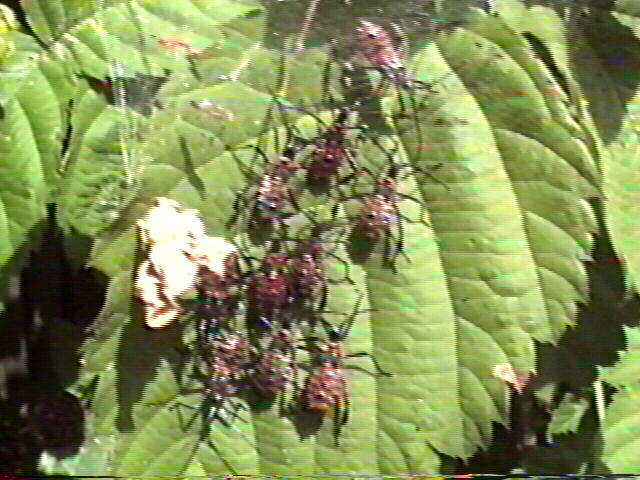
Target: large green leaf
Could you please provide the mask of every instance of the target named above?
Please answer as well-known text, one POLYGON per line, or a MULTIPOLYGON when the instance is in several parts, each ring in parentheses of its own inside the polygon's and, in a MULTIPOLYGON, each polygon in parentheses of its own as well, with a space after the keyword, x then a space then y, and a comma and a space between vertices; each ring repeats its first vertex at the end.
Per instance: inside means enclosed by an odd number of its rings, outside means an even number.
POLYGON ((602 456, 603 463, 607 465, 610 471, 615 473, 636 472, 640 466, 640 460, 637 453, 640 448, 636 430, 639 419, 637 405, 640 398, 640 391, 637 386, 624 388, 615 395, 612 402, 606 410, 606 421, 603 429, 604 449, 602 456))
POLYGON ((64 179, 61 183, 57 200, 58 208, 58 223, 67 231, 71 226, 76 232, 92 237, 107 227, 116 220, 120 212, 137 191, 140 172, 144 165, 144 158, 137 151, 128 134, 142 120, 134 111, 121 109, 108 105, 104 97, 91 89, 88 84, 82 83, 75 96, 71 120, 72 133, 63 166, 64 179))
MULTIPOLYGON (((207 49, 216 60, 222 62, 229 61, 224 50, 227 46, 226 35, 236 33, 225 24, 239 17, 253 17, 260 14, 261 8, 254 2, 238 2, 230 0, 218 0, 211 2, 200 0, 181 0, 169 2, 158 2, 123 0, 70 1, 64 0, 22 0, 22 4, 27 13, 29 22, 39 39, 62 59, 71 59, 82 72, 97 78, 131 76, 138 74, 153 75, 162 75, 165 68, 187 71, 190 65, 184 55, 162 48, 157 41, 164 39, 177 39, 188 42, 195 49, 202 50, 207 49)), ((256 28, 260 29, 260 22, 253 22, 256 28)))
MULTIPOLYGON (((405 222, 402 234, 407 258, 399 256, 395 273, 385 262, 385 245, 356 242, 339 254, 349 259, 356 288, 331 287, 330 309, 349 312, 361 290, 373 312, 361 315, 348 339, 349 351, 369 351, 392 377, 373 377, 359 370, 349 371, 350 418, 335 442, 331 417, 316 428, 303 414, 293 418, 280 415, 276 407, 257 411, 248 406, 231 428, 214 422, 207 443, 200 438, 204 429, 197 415, 190 427, 182 420, 193 415, 189 408, 169 408, 175 400, 197 406, 199 395, 183 395, 178 382, 183 372, 175 348, 192 325, 187 321, 164 332, 145 331, 130 295, 136 251, 134 221, 146 212, 154 196, 167 196, 201 212, 209 232, 247 241, 244 225, 226 228, 237 192, 256 179, 247 177, 240 166, 251 159, 250 148, 231 154, 225 148, 261 144, 269 156, 276 153, 273 136, 284 142, 277 115, 265 131, 264 119, 280 77, 274 71, 282 54, 262 46, 262 16, 253 3, 230 2, 226 15, 212 8, 190 15, 190 8, 205 2, 179 1, 172 3, 110 2, 57 32, 49 6, 30 20, 43 40, 63 44, 70 35, 76 39, 75 57, 84 71, 100 77, 109 72, 87 34, 100 26, 99 39, 117 46, 118 74, 161 74, 165 81, 155 97, 163 108, 148 107, 144 127, 135 132, 136 150, 151 160, 140 174, 136 198, 96 243, 92 263, 111 278, 110 296, 98 321, 99 333, 87 344, 80 385, 97 382, 95 398, 96 435, 117 435, 117 447, 111 475, 259 473, 266 474, 433 474, 437 468, 437 452, 464 459, 491 442, 493 422, 506 422, 510 405, 505 385, 492 375, 493 366, 507 364, 522 372, 535 369, 533 341, 555 342, 574 319, 578 303, 586 300, 587 276, 582 263, 589 256, 595 224, 588 200, 598 189, 597 151, 589 121, 569 108, 569 97, 518 33, 518 13, 504 12, 504 19, 477 12, 475 21, 428 44, 418 36, 410 75, 425 82, 444 77, 435 96, 419 90, 401 94, 410 115, 402 117, 395 89, 387 89, 381 108, 385 116, 369 130, 389 152, 397 145, 398 160, 422 167, 442 163, 435 175, 445 186, 419 174, 401 183, 407 194, 419 197, 429 215, 429 225, 405 222), (152 37, 178 33, 167 26, 175 19, 194 25, 194 41, 203 24, 210 26, 198 49, 215 45, 221 56, 194 60, 195 69, 180 55, 151 51, 152 37), (233 115, 215 119, 190 107, 190 101, 207 99, 233 115)), ((101 179, 111 175, 111 160, 121 176, 111 134, 120 114, 88 90, 79 96, 75 120, 78 131, 71 148, 65 221, 85 233, 95 233, 103 216, 91 199, 101 179), (75 219, 75 212, 85 212, 88 221, 75 219)), ((285 52, 288 102, 320 103, 327 44, 285 52)), ((378 172, 388 160, 375 145, 363 140, 357 151, 357 163, 378 172)), ((309 138, 318 130, 316 119, 302 113, 296 127, 309 138)), ((550 31, 539 33, 558 39, 563 26, 550 10, 540 15, 552 21, 550 31)), ((304 192, 298 202, 309 210, 328 200, 304 192)), ((402 213, 416 219, 421 207, 410 200, 399 202, 402 213)), ((568 78, 572 78, 564 58, 558 52, 555 60, 568 78)), ((348 362, 371 371, 370 361, 365 358, 348 362)), ((371 188, 369 177, 363 175, 357 188, 371 188)), ((352 28, 352 18, 340 19, 345 30, 352 28)), ((572 83, 572 95, 580 96, 580 87, 572 83)))
POLYGON ((49 198, 49 193, 56 185, 62 150, 61 142, 66 131, 66 111, 73 89, 73 79, 64 65, 57 63, 28 36, 15 32, 11 37, 17 47, 14 55, 8 59, 0 73, 0 102, 2 106, 2 119, 0 123, 0 156, 3 160, 0 164, 0 266, 4 266, 11 257, 24 246, 45 213, 45 203, 49 198))

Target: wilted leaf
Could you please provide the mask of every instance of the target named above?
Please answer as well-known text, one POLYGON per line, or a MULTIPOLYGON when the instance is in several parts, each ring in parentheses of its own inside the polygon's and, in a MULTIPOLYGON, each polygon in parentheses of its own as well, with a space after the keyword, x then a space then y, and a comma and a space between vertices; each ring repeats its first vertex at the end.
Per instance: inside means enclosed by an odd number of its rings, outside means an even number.
POLYGON ((178 302, 179 297, 197 284, 203 271, 223 278, 227 273, 226 268, 231 256, 237 256, 237 248, 232 244, 219 237, 205 236, 204 227, 196 211, 184 209, 178 202, 162 197, 154 199, 154 204, 144 217, 136 222, 141 246, 144 250, 144 259, 138 267, 135 284, 136 297, 143 303, 145 324, 151 328, 163 328, 173 322, 182 312, 178 302))
POLYGON ((523 393, 530 380, 530 374, 527 372, 516 372, 510 364, 500 364, 494 366, 492 370, 492 375, 505 383, 509 387, 516 391, 519 395, 523 393))

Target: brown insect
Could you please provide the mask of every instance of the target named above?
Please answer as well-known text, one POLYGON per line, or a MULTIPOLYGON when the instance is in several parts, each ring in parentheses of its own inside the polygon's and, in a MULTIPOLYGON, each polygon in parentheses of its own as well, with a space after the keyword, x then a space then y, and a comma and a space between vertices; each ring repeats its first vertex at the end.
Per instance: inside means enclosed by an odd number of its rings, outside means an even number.
MULTIPOLYGON (((218 332, 217 336, 211 334, 208 343, 204 343, 205 338, 200 339, 200 350, 196 360, 203 360, 204 369, 200 368, 199 362, 194 365, 194 378, 198 380, 201 385, 197 388, 181 390, 182 395, 195 394, 203 395, 203 400, 198 407, 180 402, 176 402, 170 408, 184 407, 192 410, 196 410, 196 414, 184 425, 186 429, 190 428, 198 412, 202 418, 201 441, 207 437, 211 429, 211 422, 218 421, 229 428, 238 411, 245 407, 239 402, 235 401, 233 397, 238 395, 246 377, 251 361, 253 350, 247 338, 243 336, 234 334, 222 334, 218 332)), ((179 413, 179 421, 183 423, 182 417, 179 413)))
POLYGON ((242 377, 251 361, 252 348, 247 338, 243 336, 232 334, 215 339, 211 348, 211 353, 210 364, 215 366, 235 378, 242 377))
POLYGON ((360 295, 353 312, 338 329, 325 322, 325 328, 327 333, 328 341, 316 346, 313 350, 313 363, 303 391, 303 397, 304 408, 311 412, 322 415, 334 412, 336 413, 336 435, 338 435, 340 428, 348 422, 349 406, 346 375, 344 371, 346 358, 367 356, 371 358, 379 374, 385 376, 391 375, 382 370, 372 356, 366 352, 347 354, 344 345, 344 341, 353 325, 358 314, 367 312, 371 310, 358 310, 363 296, 360 295), (340 411, 336 411, 341 400, 344 408, 340 411))
POLYGON ((314 141, 312 159, 307 169, 312 180, 317 181, 326 182, 336 178, 339 174, 341 168, 347 163, 351 166, 354 171, 356 170, 352 152, 347 139, 347 133, 351 130, 357 129, 360 127, 350 127, 346 125, 347 120, 352 110, 346 107, 340 109, 336 118, 316 140, 314 141))
POLYGON ((292 289, 291 280, 288 270, 289 256, 279 253, 268 253, 263 259, 261 265, 261 270, 253 279, 251 287, 252 298, 263 318, 270 319, 279 314, 282 310, 291 300, 292 289))
POLYGON ((201 317, 208 321, 217 321, 234 316, 238 310, 238 306, 240 289, 240 275, 236 269, 237 265, 233 264, 226 275, 221 275, 204 268, 199 269, 198 280, 196 284, 196 289, 198 293, 198 300, 197 309, 201 317))
POLYGON ((359 221, 359 225, 365 236, 371 239, 378 239, 389 231, 393 223, 397 218, 396 207, 390 197, 377 193, 363 198, 359 221))
MULTIPOLYGON (((411 115, 415 120, 415 128, 419 149, 416 156, 420 157, 422 145, 422 129, 418 117, 418 113, 422 108, 418 103, 414 91, 419 90, 428 93, 435 94, 434 86, 436 82, 426 82, 408 78, 406 67, 401 58, 399 50, 392 39, 390 34, 381 26, 373 22, 361 19, 355 30, 355 39, 360 53, 369 63, 372 69, 380 73, 383 79, 388 81, 399 89, 411 92, 408 97, 411 107, 411 115)), ((400 94, 397 98, 400 108, 399 118, 406 117, 408 110, 405 104, 404 95, 400 94)))
POLYGON ((254 374, 253 379, 255 384, 260 391, 269 395, 274 395, 284 390, 287 385, 293 381, 296 373, 295 364, 295 351, 297 338, 289 323, 285 323, 280 327, 278 327, 270 334, 268 346, 260 356, 254 368, 254 374))
POLYGON ((406 68, 402 60, 398 49, 395 45, 388 32, 381 26, 372 22, 360 19, 358 27, 355 30, 355 37, 359 50, 362 55, 371 65, 375 69, 381 73, 383 77, 400 87, 405 88, 411 88, 415 86, 415 82, 408 79, 406 75, 406 68))
POLYGON ((272 164, 268 172, 259 180, 255 207, 255 211, 260 220, 267 222, 273 222, 281 219, 288 211, 292 201, 292 193, 287 183, 288 179, 301 167, 290 157, 285 155, 278 158, 272 164))
POLYGON ((335 253, 333 249, 328 249, 326 245, 342 243, 339 239, 330 239, 326 237, 327 233, 335 227, 341 227, 337 222, 328 222, 316 223, 305 237, 301 239, 287 239, 299 242, 295 252, 290 258, 290 271, 293 291, 295 299, 303 302, 320 298, 318 311, 324 311, 327 301, 329 283, 342 280, 331 280, 327 277, 326 262, 330 256, 343 264, 346 272, 343 280, 354 283, 349 276, 349 263, 335 253))
MULTIPOLYGON (((399 191, 400 186, 399 179, 403 168, 407 168, 413 172, 419 172, 433 177, 429 171, 407 164, 398 164, 392 161, 386 174, 381 178, 375 179, 374 190, 371 194, 360 195, 356 197, 361 199, 360 213, 357 219, 357 229, 367 238, 375 240, 392 235, 392 228, 395 224, 397 231, 397 236, 395 247, 388 259, 391 265, 395 270, 395 261, 398 255, 404 252, 404 241, 405 237, 404 222, 413 223, 420 223, 431 226, 423 217, 425 211, 424 202, 417 198, 399 191), (416 220, 408 218, 400 212, 399 203, 403 200, 410 200, 419 205, 421 209, 420 219, 416 220)), ((431 168, 431 171, 441 167, 441 163, 431 168)), ((362 169, 371 174, 367 169, 362 169)))

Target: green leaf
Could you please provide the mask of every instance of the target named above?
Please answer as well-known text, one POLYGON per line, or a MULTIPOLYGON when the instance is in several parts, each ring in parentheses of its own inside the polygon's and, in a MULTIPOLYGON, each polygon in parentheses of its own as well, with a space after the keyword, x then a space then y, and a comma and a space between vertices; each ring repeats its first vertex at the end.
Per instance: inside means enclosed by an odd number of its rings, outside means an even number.
POLYGON ((602 370, 600 378, 607 383, 616 387, 629 387, 637 384, 640 380, 640 332, 637 327, 632 328, 626 327, 624 331, 626 339, 626 349, 620 352, 620 359, 616 364, 602 370))
POLYGON ((3 160, 0 164, 0 266, 4 266, 11 257, 26 244, 38 224, 45 217, 45 204, 49 199, 49 192, 55 187, 58 178, 57 171, 62 150, 61 141, 66 129, 66 109, 73 87, 73 79, 65 68, 51 59, 26 36, 16 33, 15 38, 18 49, 10 61, 6 71, 0 72, 1 85, 0 100, 3 116, 0 126, 0 156, 3 160))
MULTIPOLYGON (((527 46, 497 19, 487 18, 479 21, 472 31, 460 31, 444 37, 439 45, 442 57, 427 49, 418 60, 417 78, 426 82, 442 75, 440 68, 446 73, 445 60, 461 80, 459 91, 466 88, 468 96, 454 96, 445 90, 434 103, 440 109, 424 113, 423 146, 415 135, 402 137, 411 157, 416 163, 427 157, 430 162, 444 164, 436 176, 450 187, 449 191, 437 185, 423 184, 422 191, 430 213, 452 305, 458 318, 466 320, 473 328, 468 330, 458 327, 456 341, 461 369, 473 364, 473 376, 461 376, 461 385, 481 385, 491 394, 483 398, 479 392, 462 396, 463 411, 469 411, 475 428, 487 432, 490 420, 498 419, 482 410, 488 404, 502 405, 501 391, 489 388, 491 366, 502 363, 498 351, 518 370, 532 370, 530 345, 527 334, 539 340, 556 341, 567 325, 574 322, 578 302, 585 300, 587 277, 581 261, 587 258, 595 225, 592 210, 585 201, 597 191, 597 175, 594 160, 584 143, 590 136, 574 124, 570 128, 562 123, 569 115, 557 90, 551 87, 543 72, 531 59, 527 46), (486 352, 489 342, 494 344, 497 352, 480 356, 477 352, 486 352), (438 123, 427 128, 428 115, 438 116, 438 123), (457 117, 467 120, 468 127, 454 123, 457 117), (482 350, 478 344, 485 335, 487 345, 482 350), (467 342, 470 346, 468 356, 462 348, 467 342)), ((471 430, 464 434, 476 444, 484 444, 490 437, 476 434, 471 430)), ((399 128, 409 128, 405 121, 399 128)))
POLYGON ((0 104, 4 105, 8 100, 12 99, 15 92, 23 86, 25 82, 29 80, 31 76, 35 74, 39 66, 40 55, 44 52, 35 40, 31 37, 17 32, 13 32, 8 35, 8 39, 16 44, 16 50, 9 58, 2 62, 2 69, 0 73, 2 80, 0 84, 0 104))
POLYGON ((604 448, 602 459, 611 472, 636 472, 640 467, 640 444, 636 431, 640 414, 637 408, 640 397, 640 389, 636 386, 629 388, 624 388, 615 395, 611 404, 606 409, 606 423, 603 428, 604 448))
POLYGON ((103 97, 91 89, 85 83, 76 93, 71 119, 72 134, 64 162, 64 179, 61 184, 58 200, 58 223, 66 230, 74 229, 78 233, 93 237, 114 222, 130 200, 136 195, 140 173, 146 160, 137 151, 127 134, 136 124, 141 123, 135 112, 116 108, 107 104, 103 97))
MULTIPOLYGON (((438 453, 465 458, 491 443, 493 423, 507 423, 510 405, 506 386, 491 374, 495 366, 506 364, 523 373, 535 370, 534 341, 555 342, 575 319, 578 303, 586 301, 588 278, 582 262, 589 257, 596 225, 588 199, 597 194, 600 181, 591 126, 575 120, 565 92, 511 24, 479 12, 477 21, 416 49, 410 65, 411 78, 427 82, 444 77, 435 95, 420 89, 398 93, 392 88, 377 90, 383 98, 380 106, 373 95, 363 101, 361 115, 370 125, 355 153, 357 163, 377 173, 388 168, 388 155, 421 168, 443 163, 433 174, 446 185, 418 173, 401 180, 401 192, 419 199, 398 201, 400 212, 410 220, 394 227, 391 237, 377 243, 353 235, 348 247, 335 252, 348 263, 354 285, 330 285, 329 309, 349 313, 360 292, 367 294, 362 306, 373 310, 359 316, 346 342, 349 352, 370 352, 391 377, 375 377, 356 369, 348 369, 349 420, 336 437, 333 416, 312 421, 303 414, 284 416, 275 405, 261 410, 239 401, 239 418, 229 427, 215 421, 207 425, 193 408, 200 404, 203 395, 185 393, 180 385, 186 374, 174 350, 194 326, 186 319, 163 332, 146 331, 131 298, 131 278, 136 258, 134 221, 142 216, 156 196, 169 197, 201 212, 209 234, 231 237, 251 252, 265 249, 247 229, 248 207, 231 228, 228 224, 238 192, 255 183, 264 170, 249 147, 259 144, 269 158, 280 153, 285 142, 282 115, 295 124, 298 135, 312 139, 320 127, 306 109, 327 120, 326 104, 316 107, 322 92, 321 64, 330 62, 327 45, 300 52, 285 49, 287 103, 306 102, 302 112, 275 109, 271 93, 283 87, 270 69, 282 53, 262 47, 261 17, 231 20, 237 31, 219 42, 220 58, 198 59, 191 71, 177 54, 156 97, 163 108, 149 107, 144 127, 136 131, 137 151, 151 159, 142 172, 136 197, 94 245, 92 264, 112 278, 110 296, 101 317, 101 332, 87 344, 81 384, 98 378, 95 412, 100 433, 119 436, 112 475, 199 474, 436 474, 438 453), (226 113, 216 118, 191 106, 190 101, 206 100, 226 113), (405 254, 388 259, 400 240, 405 254), (310 75, 301 72, 303 65, 312 68, 310 75)), ((89 93, 79 104, 78 125, 109 125, 110 109, 89 93)), ((308 212, 320 210, 333 200, 307 192, 300 177, 291 182, 300 193, 297 203, 308 212)), ((70 182, 77 182, 65 205, 87 203, 80 155, 70 182)), ((371 192, 371 178, 364 173, 355 179, 352 194, 371 192)), ((74 152, 81 151, 93 132, 80 126, 74 152)), ((349 359, 348 365, 372 371, 370 359, 349 359)), ((352 217, 359 201, 351 199, 338 214, 352 217)), ((329 79, 337 100, 349 96, 329 79)), ((143 51, 136 54, 161 66, 161 61, 143 51)), ((330 271, 344 272, 342 262, 331 261, 330 271)), ((342 20, 344 28, 353 28, 352 18, 342 20)), ((133 59, 124 71, 137 71, 133 59)), ((88 150, 86 165, 96 163, 88 150)), ((132 108, 145 104, 133 98, 132 108)))
MULTIPOLYGON (((501 58, 484 66, 477 60, 462 70, 462 78, 479 104, 481 114, 491 130, 496 145, 487 145, 501 165, 512 186, 514 197, 510 200, 519 213, 522 239, 527 244, 528 258, 521 268, 544 299, 544 311, 533 310, 531 318, 523 318, 523 328, 540 341, 557 341, 567 325, 574 324, 578 302, 584 302, 587 291, 587 276, 582 262, 588 258, 592 245, 592 235, 596 229, 594 213, 585 200, 596 195, 599 181, 594 157, 589 150, 590 132, 573 122, 562 91, 535 59, 531 47, 517 36, 515 32, 493 17, 479 22, 476 32, 495 44, 501 58), (480 74, 481 82, 471 76, 480 74), (474 64, 481 68, 480 73, 475 71, 474 64)), ((469 61, 465 52, 473 47, 480 38, 470 34, 444 51, 446 60, 459 65, 469 61)), ((506 202, 504 197, 498 202, 504 211, 506 202)))
POLYGON ((556 435, 571 433, 576 433, 583 417, 589 406, 588 400, 575 396, 571 394, 567 394, 553 412, 550 423, 547 428, 547 440, 551 445, 553 442, 553 436, 556 435))
POLYGON ((39 39, 62 59, 72 61, 80 71, 97 79, 108 76, 132 77, 138 74, 162 76, 165 68, 185 71, 189 69, 189 63, 183 52, 164 49, 157 42, 163 39, 177 39, 188 43, 196 50, 207 50, 218 61, 224 61, 225 53, 221 49, 230 30, 235 33, 227 24, 236 19, 247 17, 253 25, 251 35, 259 35, 262 28, 260 18, 261 8, 256 2, 239 2, 231 0, 218 0, 214 2, 203 2, 199 0, 180 0, 169 2, 160 2, 113 0, 90 2, 75 0, 23 0, 22 4, 27 14, 29 22, 39 39), (185 25, 189 25, 189 30, 185 30, 185 25))

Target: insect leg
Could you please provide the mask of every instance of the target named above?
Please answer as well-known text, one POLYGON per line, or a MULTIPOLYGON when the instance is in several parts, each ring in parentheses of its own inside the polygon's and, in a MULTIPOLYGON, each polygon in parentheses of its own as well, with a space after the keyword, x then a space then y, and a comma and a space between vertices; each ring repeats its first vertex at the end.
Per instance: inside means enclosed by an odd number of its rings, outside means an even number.
POLYGON ((384 370, 380 367, 379 363, 371 353, 367 352, 357 352, 346 355, 347 358, 369 357, 371 360, 379 376, 392 376, 392 374, 384 370))
POLYGON ((327 281, 323 281, 321 287, 321 293, 320 300, 318 306, 319 311, 324 311, 327 305, 328 301, 328 296, 329 290, 328 288, 327 281))
POLYGON ((208 433, 206 442, 209 447, 213 450, 225 466, 233 476, 237 476, 238 474, 233 467, 225 457, 215 445, 209 437, 208 433))
POLYGON ((342 399, 344 404, 344 411, 342 417, 340 421, 340 425, 343 426, 347 424, 349 419, 350 409, 350 398, 348 392, 348 391, 345 386, 345 389, 342 395, 342 399))
MULTIPOLYGON (((409 263, 411 263, 411 259, 405 251, 404 248, 404 242, 405 236, 403 220, 405 216, 401 214, 398 205, 396 201, 392 202, 395 213, 396 221, 398 232, 398 238, 395 244, 395 248, 394 252, 392 256, 391 266, 395 273, 397 273, 396 265, 396 260, 398 255, 402 254, 409 263)), ((392 237, 390 230, 387 234, 392 237)))
POLYGON ((349 401, 348 393, 347 393, 346 389, 337 400, 335 405, 333 414, 334 420, 333 430, 335 445, 338 448, 342 427, 348 423, 350 402, 349 401))
MULTIPOLYGON (((418 112, 418 106, 413 92, 409 91, 407 93, 411 104, 412 114, 414 118, 415 124, 415 128, 418 146, 418 150, 416 154, 416 158, 421 158, 422 151, 423 145, 423 138, 419 115, 418 112)), ((403 94, 399 93, 399 98, 403 94)))
POLYGON ((345 281, 353 285, 357 284, 350 276, 350 271, 351 267, 348 261, 345 260, 336 254, 332 252, 326 252, 327 256, 330 256, 341 263, 344 267, 345 273, 343 278, 336 280, 327 280, 327 282, 332 283, 339 283, 345 281))
POLYGON ((420 212, 419 219, 417 220, 412 219, 403 214, 398 210, 397 215, 409 223, 419 223, 423 224, 428 227, 432 226, 429 221, 425 219, 425 215, 428 211, 425 206, 424 203, 417 198, 404 194, 400 193, 396 193, 397 196, 403 199, 410 200, 416 203, 420 206, 420 212))
POLYGON ((439 184, 449 191, 450 190, 449 186, 432 174, 431 172, 435 171, 441 168, 443 166, 442 162, 432 166, 431 168, 427 169, 411 165, 412 170, 419 172, 429 177, 435 182, 439 184))

